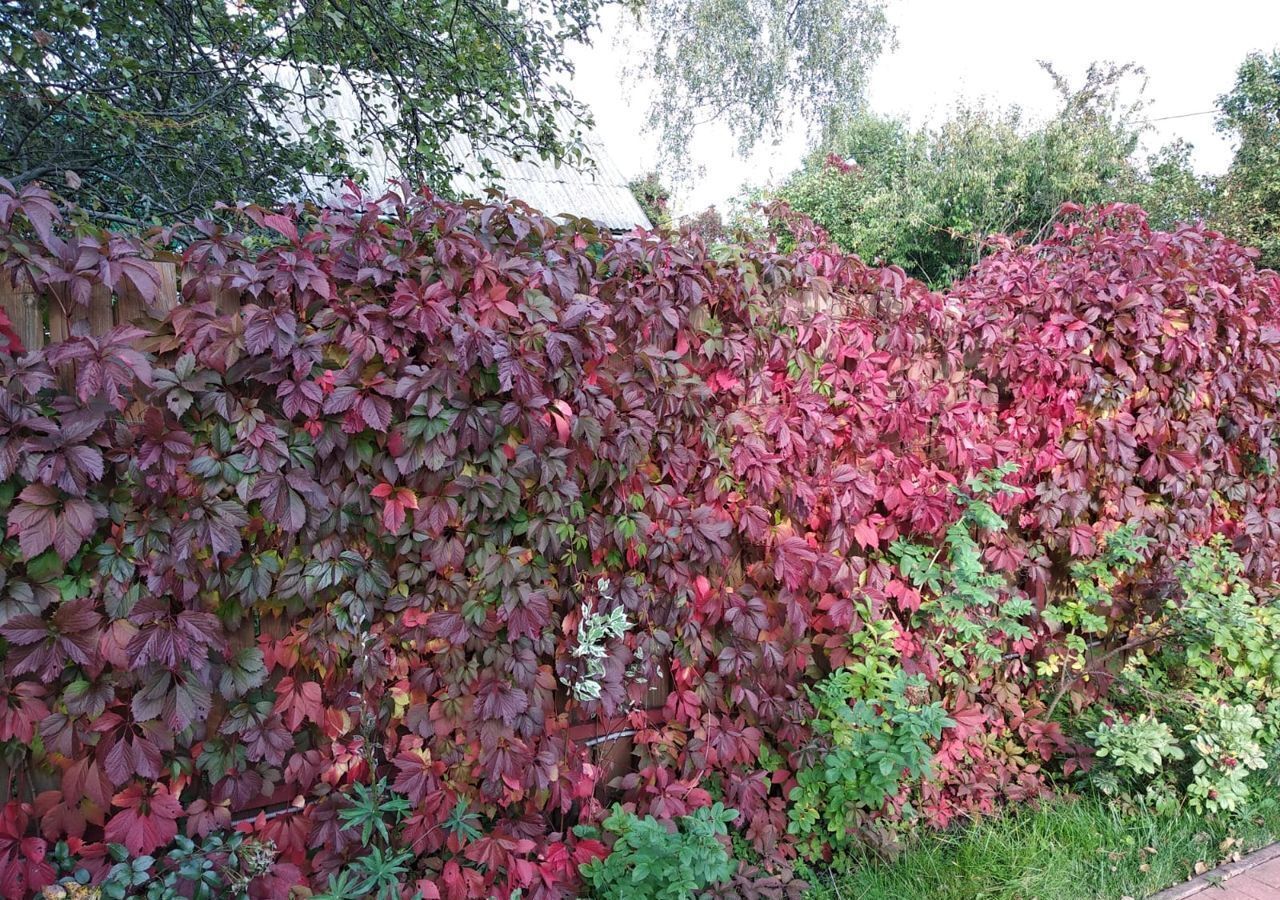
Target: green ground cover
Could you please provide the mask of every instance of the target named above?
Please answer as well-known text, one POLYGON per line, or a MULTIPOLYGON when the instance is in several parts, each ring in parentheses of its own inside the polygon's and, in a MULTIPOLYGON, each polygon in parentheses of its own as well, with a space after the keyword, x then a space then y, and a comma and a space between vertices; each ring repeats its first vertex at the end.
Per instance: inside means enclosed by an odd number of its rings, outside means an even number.
POLYGON ((1280 837, 1280 793, 1274 784, 1255 786, 1254 800, 1234 815, 1202 816, 1185 809, 1163 814, 1129 808, 1103 798, 1063 799, 948 832, 929 835, 891 861, 866 860, 841 872, 831 871, 812 877, 813 897, 834 900, 1062 900, 1142 898, 1228 860, 1260 848, 1280 837))

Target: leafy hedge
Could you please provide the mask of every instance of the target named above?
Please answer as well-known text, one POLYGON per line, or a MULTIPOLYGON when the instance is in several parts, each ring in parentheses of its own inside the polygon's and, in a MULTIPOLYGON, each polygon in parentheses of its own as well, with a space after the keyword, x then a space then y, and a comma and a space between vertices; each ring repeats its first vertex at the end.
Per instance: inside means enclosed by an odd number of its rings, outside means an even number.
MULTIPOLYGON (((947 295, 837 253, 816 234, 791 253, 640 235, 614 237, 511 205, 456 205, 425 194, 371 199, 357 195, 314 216, 240 208, 249 238, 206 222, 181 231, 184 304, 160 321, 0 360, 0 515, 7 519, 1 606, 0 735, 13 786, 0 823, 0 891, 17 896, 78 868, 84 878, 135 878, 111 853, 162 854, 181 835, 216 838, 239 808, 274 799, 278 807, 241 827, 271 853, 251 865, 218 844, 222 869, 253 896, 279 896, 289 884, 418 891, 425 897, 571 896, 580 865, 603 855, 608 800, 670 824, 718 801, 739 813, 729 826, 767 860, 828 854, 850 840, 916 821, 939 825, 1043 793, 1048 773, 1088 765, 1090 754, 1052 714, 1089 705, 1110 682, 1104 660, 1133 644, 1132 626, 1178 591, 1173 565, 1213 533, 1226 534, 1256 585, 1271 583, 1280 528, 1275 443, 1280 277, 1254 270, 1244 250, 1197 227, 1154 233, 1133 207, 1073 212, 1041 246, 1001 249, 947 295), (665 672, 673 685, 660 723, 638 714, 634 771, 610 786, 570 721, 633 713, 665 672), (811 774, 853 748, 877 767, 839 784, 811 774), (1119 574, 1090 564, 1116 553, 1116 533, 1151 537, 1119 574), (839 797, 835 830, 803 811, 839 797), (219 314, 213 291, 241 293, 240 313, 219 314), (813 297, 830 297, 842 315, 813 314, 813 297)), ((146 257, 171 231, 135 239, 70 228, 46 194, 0 195, 3 267, 86 303, 93 283, 155 292, 146 257)))

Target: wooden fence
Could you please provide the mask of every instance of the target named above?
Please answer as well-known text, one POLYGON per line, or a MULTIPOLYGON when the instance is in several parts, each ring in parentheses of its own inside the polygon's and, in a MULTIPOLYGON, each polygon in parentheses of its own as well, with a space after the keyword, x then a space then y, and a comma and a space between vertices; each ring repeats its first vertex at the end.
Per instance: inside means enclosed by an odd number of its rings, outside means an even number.
MULTIPOLYGON (((87 307, 74 302, 56 288, 42 295, 23 280, 14 285, 7 277, 0 276, 0 308, 4 309, 27 350, 39 349, 66 339, 77 322, 85 322, 91 335, 103 335, 115 326, 136 321, 148 315, 148 308, 139 292, 128 281, 123 281, 114 295, 105 285, 94 285, 87 307)), ((154 261, 159 278, 159 290, 151 305, 153 313, 161 317, 182 301, 177 265, 171 261, 154 261)), ((221 291, 214 298, 220 310, 229 314, 240 307, 239 297, 230 291, 221 291)))
MULTIPOLYGON (((95 285, 87 307, 75 303, 55 290, 43 296, 26 283, 12 284, 8 278, 0 275, 0 307, 6 312, 26 350, 35 350, 66 339, 75 323, 84 321, 91 335, 105 334, 115 326, 136 321, 148 315, 147 306, 135 288, 125 281, 114 295, 103 285, 95 285)), ((877 297, 869 309, 847 297, 828 290, 822 291, 808 290, 800 298, 803 310, 817 314, 821 312, 840 317, 854 310, 878 317, 897 314, 877 297)), ((151 306, 154 314, 161 317, 183 301, 179 276, 175 262, 157 260, 154 264, 159 274, 159 290, 151 306)), ((228 290, 214 290, 212 298, 220 312, 227 314, 237 312, 241 304, 240 295, 228 290)))
MULTIPOLYGON (((78 305, 55 289, 43 294, 22 282, 14 286, 7 277, 0 276, 0 303, 28 352, 64 341, 82 321, 91 335, 104 335, 116 326, 166 314, 183 301, 180 278, 174 262, 156 262, 161 284, 150 311, 135 288, 124 281, 115 294, 102 285, 95 286, 88 306, 78 305)), ((635 707, 631 713, 606 719, 585 717, 576 711, 571 716, 568 737, 590 748, 593 762, 603 770, 606 779, 631 771, 630 758, 638 728, 660 725, 665 720, 664 707, 671 686, 669 673, 665 671, 649 683, 634 685, 631 692, 635 707)), ((255 798, 234 811, 235 822, 250 820, 262 812, 272 815, 292 810, 293 793, 284 787, 271 796, 255 798)), ((240 297, 229 291, 215 291, 212 298, 223 314, 234 314, 240 307, 240 297)), ((231 639, 232 651, 255 644, 258 639, 249 620, 231 639)), ((260 620, 262 634, 283 638, 288 624, 274 615, 260 620)), ((27 772, 28 787, 34 792, 58 786, 59 778, 27 772)), ((216 703, 207 721, 215 728, 227 711, 216 703)), ((558 687, 557 710, 565 710, 568 698, 558 687)), ((0 762, 0 784, 9 783, 11 774, 0 762)), ((71 374, 69 370, 62 373, 64 381, 71 374)))

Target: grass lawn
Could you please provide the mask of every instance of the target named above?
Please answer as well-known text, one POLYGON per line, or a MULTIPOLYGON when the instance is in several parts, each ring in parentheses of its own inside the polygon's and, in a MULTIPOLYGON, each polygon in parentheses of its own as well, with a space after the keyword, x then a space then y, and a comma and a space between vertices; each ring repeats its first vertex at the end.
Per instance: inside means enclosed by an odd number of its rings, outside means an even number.
POLYGON ((891 863, 867 862, 845 871, 829 872, 812 880, 814 897, 835 900, 1085 900, 1089 898, 1142 898, 1227 860, 1280 839, 1280 799, 1275 788, 1258 785, 1252 807, 1231 817, 1204 818, 1187 810, 1167 815, 1121 811, 1116 804, 1095 798, 1062 799, 954 831, 926 836, 891 863))

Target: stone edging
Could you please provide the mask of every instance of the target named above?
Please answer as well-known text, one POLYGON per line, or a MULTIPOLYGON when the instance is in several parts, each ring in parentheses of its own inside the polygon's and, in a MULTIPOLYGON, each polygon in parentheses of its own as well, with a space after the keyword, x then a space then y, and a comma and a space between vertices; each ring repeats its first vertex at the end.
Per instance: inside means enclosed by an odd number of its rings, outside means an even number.
POLYGON ((1280 843, 1274 843, 1250 854, 1237 861, 1224 864, 1201 874, 1186 882, 1164 890, 1151 896, 1147 900, 1184 900, 1208 888, 1270 861, 1280 856, 1280 843))

